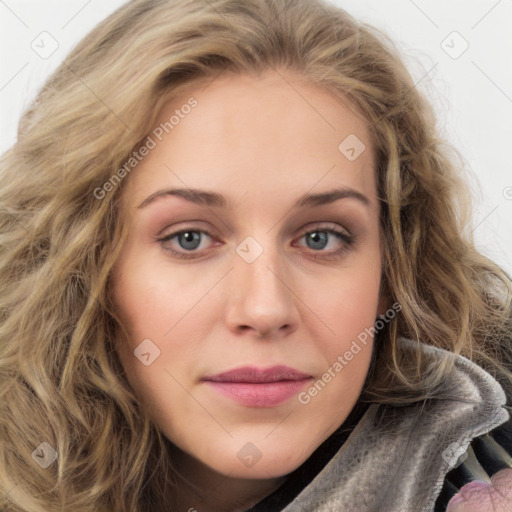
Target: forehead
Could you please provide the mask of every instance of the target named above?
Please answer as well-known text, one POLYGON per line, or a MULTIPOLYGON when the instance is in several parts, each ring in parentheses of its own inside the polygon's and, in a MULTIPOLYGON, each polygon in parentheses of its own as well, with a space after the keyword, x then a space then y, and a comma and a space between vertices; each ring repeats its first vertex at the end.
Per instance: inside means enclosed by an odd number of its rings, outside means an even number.
POLYGON ((298 74, 289 71, 269 72, 258 75, 243 75, 226 72, 214 79, 193 82, 178 95, 165 104, 159 113, 155 128, 150 134, 156 145, 140 163, 130 179, 132 183, 130 194, 135 201, 143 201, 147 195, 163 185, 184 187, 239 190, 245 194, 266 196, 288 192, 298 196, 309 190, 316 192, 337 186, 353 186, 374 197, 374 151, 367 124, 363 118, 349 102, 320 87, 308 83, 298 74))

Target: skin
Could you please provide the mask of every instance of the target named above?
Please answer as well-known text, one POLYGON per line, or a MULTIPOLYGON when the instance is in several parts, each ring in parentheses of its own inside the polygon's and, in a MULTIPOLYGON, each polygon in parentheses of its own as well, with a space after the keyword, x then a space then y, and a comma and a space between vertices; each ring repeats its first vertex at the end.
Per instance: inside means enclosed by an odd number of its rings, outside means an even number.
POLYGON ((458 494, 454 496, 448 505, 447 512, 509 512, 512 508, 512 469, 504 469, 492 476, 490 483, 476 481, 463 486, 458 494))
POLYGON ((199 103, 143 160, 131 174, 123 192, 123 215, 131 230, 113 274, 113 294, 117 310, 129 334, 129 340, 118 344, 117 350, 132 387, 166 437, 174 444, 173 461, 188 484, 183 484, 180 510, 241 511, 269 494, 344 422, 359 396, 371 362, 372 340, 307 404, 300 404, 296 396, 274 407, 249 407, 235 402, 201 381, 202 377, 247 365, 262 367, 284 364, 312 376, 305 389, 316 382, 385 309, 380 293, 382 256, 373 146, 366 124, 351 106, 318 87, 306 84, 299 75, 284 70, 266 72, 259 76, 224 73, 208 85, 193 82, 186 94, 165 105, 156 124, 164 122, 193 95, 199 103), (157 190, 176 187, 209 189, 223 195, 233 203, 233 210, 195 204, 168 194, 138 209, 142 202, 157 190), (368 206, 353 198, 345 198, 326 205, 297 209, 291 207, 301 194, 325 192, 338 187, 351 187, 368 198, 368 206), (358 158, 350 162, 337 148, 349 134, 355 134, 367 147, 358 158), (147 367, 134 355, 134 349, 147 337, 160 349, 160 355, 147 367), (235 249, 250 235, 264 251, 250 264, 235 249), (182 236, 163 242, 155 239, 183 230, 205 230, 193 251, 182 236), (262 457, 249 468, 236 454, 249 442, 255 446, 262 457), (324 229, 326 225, 357 237, 351 246, 324 229), (318 230, 328 237, 324 245, 313 243, 306 232, 318 230), (178 259, 164 248, 195 255, 194 259, 178 259), (347 249, 336 258, 327 256, 343 247, 347 249))

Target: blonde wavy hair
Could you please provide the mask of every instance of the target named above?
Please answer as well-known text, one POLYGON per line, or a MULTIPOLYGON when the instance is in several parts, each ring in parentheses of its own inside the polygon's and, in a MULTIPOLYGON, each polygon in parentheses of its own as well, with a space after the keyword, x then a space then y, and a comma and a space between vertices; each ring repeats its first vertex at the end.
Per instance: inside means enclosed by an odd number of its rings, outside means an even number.
POLYGON ((150 133, 160 108, 197 79, 213 79, 225 70, 257 74, 269 68, 294 70, 310 82, 347 98, 367 120, 377 149, 377 185, 382 208, 381 227, 384 244, 383 291, 391 303, 398 302, 402 309, 377 337, 375 355, 362 398, 401 404, 432 396, 451 368, 449 359, 435 368, 424 367, 420 351, 405 358, 396 339, 403 336, 468 357, 493 374, 507 390, 511 390, 511 277, 503 270, 476 250, 471 234, 470 195, 461 163, 438 137, 433 111, 413 82, 392 42, 375 29, 359 23, 342 10, 322 0, 132 0, 112 14, 83 39, 48 80, 20 121, 17 142, 1 158, 0 213, 1 244, 0 253, 0 481, 2 510, 41 512, 149 511, 171 507, 177 492, 177 474, 168 453, 169 443, 144 412, 126 378, 111 341, 126 334, 111 304, 109 278, 126 236, 126 223, 119 222, 120 198, 129 176, 101 200, 94 195, 150 133), (58 452, 57 462, 42 470, 30 455, 44 440, 58 452))

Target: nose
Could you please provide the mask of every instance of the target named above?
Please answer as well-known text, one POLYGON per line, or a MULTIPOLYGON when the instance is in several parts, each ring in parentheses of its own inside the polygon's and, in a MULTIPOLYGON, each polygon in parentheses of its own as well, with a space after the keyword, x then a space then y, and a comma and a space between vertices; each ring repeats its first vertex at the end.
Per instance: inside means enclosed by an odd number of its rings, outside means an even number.
POLYGON ((282 255, 265 248, 262 254, 250 263, 237 253, 233 255, 234 267, 229 275, 230 281, 230 295, 228 302, 226 322, 230 331, 239 334, 250 332, 258 338, 277 338, 287 336, 297 328, 299 315, 297 308, 297 297, 286 271, 282 255))

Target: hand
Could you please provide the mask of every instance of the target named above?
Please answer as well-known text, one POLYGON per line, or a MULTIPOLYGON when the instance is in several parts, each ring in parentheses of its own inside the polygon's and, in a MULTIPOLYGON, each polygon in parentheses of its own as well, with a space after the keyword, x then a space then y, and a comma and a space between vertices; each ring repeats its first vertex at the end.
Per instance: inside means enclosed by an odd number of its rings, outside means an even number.
POLYGON ((491 479, 491 484, 479 481, 474 481, 462 487, 459 493, 452 498, 449 503, 446 512, 512 512, 512 469, 505 469, 495 474, 491 479))

